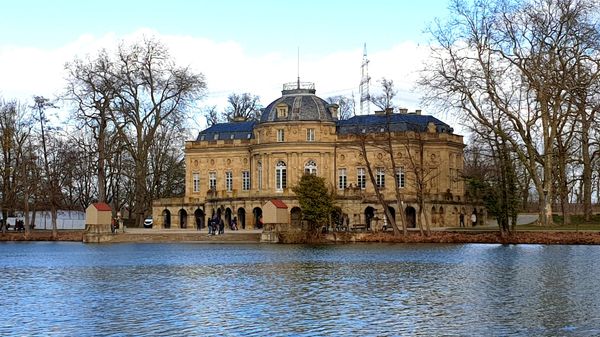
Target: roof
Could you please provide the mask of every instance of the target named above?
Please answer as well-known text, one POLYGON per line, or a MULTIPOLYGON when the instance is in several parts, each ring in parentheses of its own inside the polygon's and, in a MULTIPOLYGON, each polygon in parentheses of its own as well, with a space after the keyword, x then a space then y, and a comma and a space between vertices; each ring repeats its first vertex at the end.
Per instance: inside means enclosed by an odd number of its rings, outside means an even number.
POLYGON ((99 211, 112 211, 111 207, 108 204, 104 203, 93 203, 92 205, 99 211))
POLYGON ((218 140, 241 139, 249 139, 253 138, 253 129, 256 122, 254 121, 245 121, 243 122, 239 122, 219 123, 212 126, 200 132, 196 140, 198 141, 207 140, 218 140))
POLYGON ((347 120, 336 120, 337 134, 355 134, 361 132, 382 132, 381 128, 389 125, 391 130, 395 132, 412 131, 424 132, 427 131, 427 127, 430 122, 434 124, 438 133, 452 133, 453 129, 447 124, 432 116, 426 115, 395 113, 397 114, 365 115, 355 116, 347 120))
POLYGON ((284 202, 278 199, 273 199, 269 201, 277 208, 285 209, 289 208, 288 207, 284 202))
POLYGON ((286 121, 333 121, 334 119, 329 109, 332 104, 315 95, 315 89, 295 89, 291 90, 283 90, 281 97, 270 103, 267 107, 263 109, 259 123, 271 122, 286 121), (287 105, 287 114, 283 117, 277 117, 277 106, 287 105))

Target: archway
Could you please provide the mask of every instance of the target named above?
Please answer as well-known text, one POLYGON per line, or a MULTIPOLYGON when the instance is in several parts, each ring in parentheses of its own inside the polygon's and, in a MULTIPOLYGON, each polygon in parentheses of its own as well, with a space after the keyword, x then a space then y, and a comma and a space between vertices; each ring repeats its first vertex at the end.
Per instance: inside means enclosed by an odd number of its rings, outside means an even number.
POLYGON ((225 214, 224 223, 227 228, 230 228, 232 217, 232 211, 229 207, 225 209, 225 214))
POLYGON ((169 210, 167 209, 166 209, 162 212, 163 220, 163 227, 167 229, 169 229, 171 225, 171 214, 169 210))
POLYGON ((369 206, 367 207, 366 207, 364 212, 365 218, 366 229, 371 229, 371 222, 374 217, 375 210, 373 207, 369 206))
POLYGON ((302 212, 301 208, 297 207, 293 207, 290 212, 291 224, 291 226, 298 228, 300 228, 302 223, 302 212))
POLYGON ((187 211, 183 209, 180 209, 179 214, 179 220, 180 228, 185 229, 183 228, 187 228, 187 211))
MULTIPOLYGON (((452 221, 452 226, 456 226, 455 227, 460 225, 460 219, 459 212, 457 207, 455 207, 453 208, 452 217, 450 218, 454 219, 452 221)), ((463 220, 464 222, 464 217, 463 220)))
POLYGON ((445 219, 444 208, 441 206, 440 205, 438 216, 438 222, 440 227, 445 227, 445 219))
POLYGON ((196 225, 196 228, 199 230, 203 228, 204 228, 205 220, 205 216, 204 211, 198 208, 194 213, 196 225))
POLYGON ((246 212, 245 209, 240 207, 237 211, 238 224, 239 228, 245 229, 245 216, 246 212))
POLYGON ((410 206, 408 206, 407 208, 406 206, 405 212, 407 224, 407 228, 416 228, 416 211, 414 207, 410 206))
POLYGON ((258 229, 262 229, 263 225, 262 218, 262 210, 260 207, 256 207, 253 209, 254 227, 254 228, 258 229))
POLYGON ((434 205, 431 210, 431 222, 433 227, 436 227, 438 222, 437 220, 438 218, 436 208, 434 205))

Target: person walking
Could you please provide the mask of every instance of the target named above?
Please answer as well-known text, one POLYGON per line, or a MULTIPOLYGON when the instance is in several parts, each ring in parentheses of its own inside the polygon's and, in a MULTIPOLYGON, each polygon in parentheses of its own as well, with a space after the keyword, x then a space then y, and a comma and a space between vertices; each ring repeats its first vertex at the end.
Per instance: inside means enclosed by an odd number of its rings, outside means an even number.
POLYGON ((471 216, 471 218, 472 226, 475 227, 477 223, 477 217, 475 212, 473 212, 471 216))
POLYGON ((459 226, 461 227, 465 227, 464 218, 464 214, 461 212, 459 216, 459 226))

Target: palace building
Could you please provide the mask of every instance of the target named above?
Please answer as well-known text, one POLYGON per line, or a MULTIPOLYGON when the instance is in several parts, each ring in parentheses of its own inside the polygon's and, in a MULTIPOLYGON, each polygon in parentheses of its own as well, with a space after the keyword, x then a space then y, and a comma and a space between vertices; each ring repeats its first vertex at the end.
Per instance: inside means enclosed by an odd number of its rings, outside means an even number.
POLYGON ((464 182, 460 179, 463 163, 463 137, 455 134, 450 126, 431 116, 424 115, 418 110, 410 113, 401 108, 399 113, 385 112, 355 116, 346 120, 338 119, 338 106, 327 102, 316 95, 314 84, 298 82, 284 85, 282 95, 264 108, 258 121, 238 121, 216 124, 200 132, 197 139, 185 143, 186 184, 184 197, 156 200, 153 205, 154 228, 195 228, 204 225, 210 216, 223 216, 226 225, 236 216, 239 228, 261 228, 263 208, 267 202, 274 200, 287 207, 289 226, 301 226, 302 210, 291 188, 297 184, 303 174, 315 174, 324 178, 335 195, 335 203, 348 218, 350 223, 375 228, 388 223, 375 193, 376 188, 382 192, 393 217, 404 211, 408 227, 417 226, 418 195, 422 195, 425 205, 424 212, 432 227, 459 226, 459 215, 464 213, 467 220, 474 211, 479 217, 485 210, 465 204, 464 182), (375 180, 373 185, 361 149, 364 144, 375 180), (396 164, 396 172, 392 171, 390 151, 396 164), (397 203, 396 184, 402 201, 397 203))

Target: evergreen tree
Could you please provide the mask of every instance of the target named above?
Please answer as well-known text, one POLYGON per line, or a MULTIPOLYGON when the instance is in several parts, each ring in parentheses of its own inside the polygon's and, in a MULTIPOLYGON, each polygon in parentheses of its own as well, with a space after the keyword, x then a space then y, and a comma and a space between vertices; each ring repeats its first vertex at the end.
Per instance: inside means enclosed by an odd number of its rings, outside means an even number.
POLYGON ((302 209, 303 219, 308 221, 311 229, 317 228, 317 226, 326 224, 333 209, 333 199, 326 186, 324 178, 310 174, 305 174, 301 179, 297 186, 292 188, 293 192, 297 195, 301 209, 302 209))

